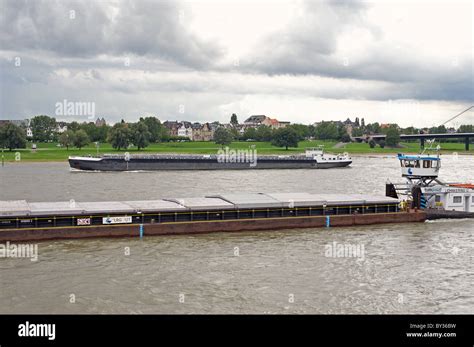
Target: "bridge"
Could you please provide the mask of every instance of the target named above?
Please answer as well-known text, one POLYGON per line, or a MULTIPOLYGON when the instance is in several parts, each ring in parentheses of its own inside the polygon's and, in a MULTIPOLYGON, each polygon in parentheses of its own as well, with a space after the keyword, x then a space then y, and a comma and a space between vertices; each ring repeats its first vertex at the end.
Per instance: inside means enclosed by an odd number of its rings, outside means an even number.
MULTIPOLYGON (((401 140, 420 140, 420 144, 421 148, 424 148, 424 144, 425 140, 436 138, 435 139, 465 139, 465 150, 468 151, 469 147, 470 139, 474 137, 474 133, 443 133, 441 134, 407 134, 409 135, 401 134, 400 137, 401 140)), ((369 141, 371 138, 375 141, 379 141, 387 139, 385 134, 378 134, 376 135, 370 135, 358 137, 353 138, 358 142, 369 141)))
MULTIPOLYGON (((432 139, 464 139, 465 143, 465 150, 468 151, 469 149, 470 138, 474 138, 474 133, 451 133, 431 134, 427 134, 421 133, 423 134, 407 134, 409 135, 401 134, 400 137, 401 140, 420 140, 420 147, 424 149, 424 144, 425 140, 432 139)), ((386 136, 385 134, 378 134, 376 135, 371 135, 356 137, 352 138, 357 142, 370 141, 370 139, 377 141, 385 140, 386 136)), ((474 108, 474 104, 466 109, 447 120, 441 125, 444 125, 448 123, 470 110, 474 108)))

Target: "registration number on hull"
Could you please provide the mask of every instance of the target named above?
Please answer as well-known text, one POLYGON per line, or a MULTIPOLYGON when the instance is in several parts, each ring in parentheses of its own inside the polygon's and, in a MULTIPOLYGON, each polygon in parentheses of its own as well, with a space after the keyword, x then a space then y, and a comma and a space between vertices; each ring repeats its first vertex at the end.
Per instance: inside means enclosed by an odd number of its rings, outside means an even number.
POLYGON ((119 216, 115 217, 104 217, 103 220, 103 224, 121 224, 132 223, 132 217, 130 216, 119 216))

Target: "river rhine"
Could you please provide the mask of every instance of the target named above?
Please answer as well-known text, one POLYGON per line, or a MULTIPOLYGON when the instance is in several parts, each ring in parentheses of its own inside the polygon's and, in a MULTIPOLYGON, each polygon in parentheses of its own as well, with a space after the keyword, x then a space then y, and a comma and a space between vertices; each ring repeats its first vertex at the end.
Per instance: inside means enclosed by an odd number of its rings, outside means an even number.
MULTIPOLYGON (((474 313, 474 219, 340 228, 300 229, 261 232, 219 233, 195 236, 169 236, 138 239, 98 239, 42 242, 38 244, 39 258, 35 263, 28 259, 0 258, 0 313, 350 313, 474 313), (364 247, 364 257, 329 257, 326 251, 333 242, 364 247)), ((71 172, 67 163, 8 163, 0 169, 0 200, 23 199, 34 201, 75 200, 80 201, 137 200, 166 198, 195 197, 224 192, 270 192, 359 193, 384 194, 386 179, 401 183, 398 161, 393 157, 355 157, 351 168, 322 170, 198 171, 102 173, 92 172, 71 172)), ((440 178, 444 181, 474 181, 474 156, 443 156, 440 178)))

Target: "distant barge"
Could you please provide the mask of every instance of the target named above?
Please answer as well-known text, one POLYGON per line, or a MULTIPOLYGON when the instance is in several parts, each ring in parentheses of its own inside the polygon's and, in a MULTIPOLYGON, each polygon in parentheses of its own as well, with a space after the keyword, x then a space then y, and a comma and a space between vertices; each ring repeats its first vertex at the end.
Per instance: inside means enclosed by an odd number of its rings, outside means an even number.
POLYGON ((262 169, 324 169, 349 166, 353 160, 347 155, 334 155, 324 153, 323 148, 310 148, 300 155, 258 155, 254 149, 248 150, 220 150, 218 154, 208 155, 173 154, 142 154, 138 155, 120 154, 107 154, 97 157, 81 157, 73 156, 69 157, 70 168, 77 170, 98 171, 143 171, 166 170, 231 170, 262 169))
POLYGON ((210 196, 203 198, 168 199, 144 201, 106 202, 27 202, 23 200, 7 201, 0 201, 0 241, 13 241, 102 237, 141 237, 151 235, 180 234, 190 234, 231 231, 241 231, 362 225, 385 223, 420 222, 426 220, 425 212, 405 212, 399 210, 399 199, 364 195, 346 195, 328 194, 320 195, 305 193, 288 193, 268 194, 256 193, 254 194, 229 194, 210 196))

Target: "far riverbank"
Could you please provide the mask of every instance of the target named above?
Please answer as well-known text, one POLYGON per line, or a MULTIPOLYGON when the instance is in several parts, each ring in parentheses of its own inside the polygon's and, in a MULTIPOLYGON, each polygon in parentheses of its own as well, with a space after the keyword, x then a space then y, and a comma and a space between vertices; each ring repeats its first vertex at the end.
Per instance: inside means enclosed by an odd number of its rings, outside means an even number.
MULTIPOLYGON (((28 144, 28 148, 9 151, 5 150, 2 154, 4 162, 66 162, 69 156, 94 156, 106 153, 112 153, 149 154, 153 153, 168 154, 214 154, 222 147, 212 142, 171 142, 169 143, 155 143, 139 151, 133 147, 119 151, 112 148, 110 144, 99 144, 98 148, 93 143, 81 149, 73 148, 68 149, 60 147, 55 143, 39 143, 36 150, 31 150, 31 144, 28 144)), ((273 146, 268 142, 234 142, 228 146, 231 149, 240 150, 252 148, 256 150, 258 155, 269 155, 273 154, 282 155, 292 155, 304 153, 305 148, 311 147, 324 146, 325 151, 332 153, 342 153, 346 152, 353 156, 365 156, 363 157, 395 155, 398 153, 413 154, 420 152, 419 143, 417 142, 401 143, 399 148, 381 148, 378 146, 371 149, 367 143, 355 143, 339 144, 333 141, 301 141, 298 148, 289 148, 288 150, 273 146)), ((474 155, 474 146, 468 151, 464 151, 464 143, 441 143, 441 153, 445 154, 474 155)))

